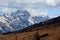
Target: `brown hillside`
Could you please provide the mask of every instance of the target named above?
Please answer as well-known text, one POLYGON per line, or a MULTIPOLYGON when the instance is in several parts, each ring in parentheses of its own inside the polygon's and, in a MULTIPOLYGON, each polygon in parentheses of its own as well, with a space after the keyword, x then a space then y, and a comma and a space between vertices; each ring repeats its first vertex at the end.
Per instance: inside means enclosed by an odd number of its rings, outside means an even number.
POLYGON ((22 30, 8 33, 5 33, 5 35, 0 35, 0 40, 60 40, 60 17, 55 18, 50 20, 47 21, 49 22, 45 21, 44 24, 41 23, 33 25, 29 27, 25 28, 22 30))

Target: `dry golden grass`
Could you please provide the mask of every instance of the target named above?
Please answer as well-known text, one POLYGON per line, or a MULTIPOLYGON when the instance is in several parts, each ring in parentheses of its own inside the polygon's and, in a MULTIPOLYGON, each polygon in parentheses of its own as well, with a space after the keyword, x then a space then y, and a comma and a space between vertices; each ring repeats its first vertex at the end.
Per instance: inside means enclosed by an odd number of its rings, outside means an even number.
POLYGON ((40 36, 44 35, 44 34, 48 33, 49 34, 43 37, 40 37, 40 39, 43 40, 60 40, 60 25, 58 24, 51 24, 53 25, 42 26, 44 27, 33 28, 31 32, 26 32, 14 34, 14 33, 6 35, 0 35, 0 40, 35 40, 34 37, 34 36, 37 32, 39 35, 40 36), (37 30, 38 29, 40 30, 37 30))

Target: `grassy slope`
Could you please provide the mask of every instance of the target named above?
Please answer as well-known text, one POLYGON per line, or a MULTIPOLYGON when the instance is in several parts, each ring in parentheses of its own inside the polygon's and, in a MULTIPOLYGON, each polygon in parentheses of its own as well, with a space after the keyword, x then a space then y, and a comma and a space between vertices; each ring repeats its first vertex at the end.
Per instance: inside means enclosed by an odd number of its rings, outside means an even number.
POLYGON ((2 35, 0 36, 0 40, 35 40, 34 37, 34 36, 36 33, 37 31, 39 35, 39 36, 44 35, 42 34, 48 33, 48 35, 44 37, 39 38, 42 40, 60 40, 60 24, 55 23, 57 24, 48 25, 36 28, 32 29, 32 31, 31 32, 27 32, 14 34, 14 33, 6 35, 2 35))

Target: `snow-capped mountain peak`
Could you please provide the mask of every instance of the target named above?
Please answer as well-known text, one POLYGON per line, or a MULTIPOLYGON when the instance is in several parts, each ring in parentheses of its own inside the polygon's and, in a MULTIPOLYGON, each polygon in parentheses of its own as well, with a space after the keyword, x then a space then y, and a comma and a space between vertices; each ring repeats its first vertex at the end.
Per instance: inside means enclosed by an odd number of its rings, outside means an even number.
POLYGON ((44 17, 40 16, 35 16, 31 17, 30 13, 26 10, 18 10, 14 12, 11 12, 11 14, 4 14, 1 16, 0 17, 0 30, 1 32, 0 33, 4 33, 12 31, 20 30, 24 28, 25 27, 32 25, 36 23, 38 23, 42 21, 48 20, 50 18, 47 16, 44 17))

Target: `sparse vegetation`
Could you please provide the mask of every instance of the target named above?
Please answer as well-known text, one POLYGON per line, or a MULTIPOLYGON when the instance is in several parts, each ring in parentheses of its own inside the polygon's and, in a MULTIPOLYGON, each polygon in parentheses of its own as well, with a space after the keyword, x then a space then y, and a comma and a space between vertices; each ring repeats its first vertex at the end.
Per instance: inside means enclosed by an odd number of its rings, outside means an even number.
MULTIPOLYGON (((21 32, 16 32, 4 35, 0 35, 0 40, 60 40, 60 25, 59 20, 58 22, 53 24, 41 26, 42 27, 38 26, 40 27, 37 26, 36 28, 32 28, 32 30, 29 29, 28 31, 26 28, 26 32, 24 31, 20 33, 21 32)), ((25 30, 25 29, 24 28, 24 30, 25 30)))

